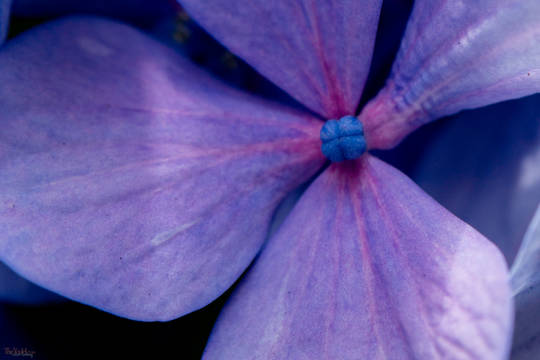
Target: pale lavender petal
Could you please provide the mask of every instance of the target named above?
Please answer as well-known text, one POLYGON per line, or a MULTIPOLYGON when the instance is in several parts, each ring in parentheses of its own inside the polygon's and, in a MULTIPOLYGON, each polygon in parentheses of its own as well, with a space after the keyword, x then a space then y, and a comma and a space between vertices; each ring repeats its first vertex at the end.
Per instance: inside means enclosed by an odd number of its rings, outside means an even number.
POLYGON ((512 350, 512 359, 519 360, 535 359, 540 358, 540 206, 539 206, 527 232, 515 261, 511 270, 511 279, 514 292, 516 312, 514 340, 512 350))
POLYGON ((173 15, 178 8, 174 0, 97 0, 85 1, 63 0, 13 0, 13 15, 20 17, 33 17, 42 18, 84 13, 107 16, 135 22, 141 25, 151 25, 159 19, 165 16, 173 15))
POLYGON ((369 147, 374 148, 391 148, 413 130, 425 123, 461 110, 479 107, 540 92, 540 0, 482 0, 471 2, 439 0, 417 0, 390 77, 381 92, 365 107, 360 116, 365 126, 369 147))
POLYGON ((365 156, 354 164, 332 165, 308 189, 276 235, 269 243, 234 293, 219 318, 206 350, 204 359, 459 359, 484 360, 504 359, 509 351, 512 322, 512 306, 506 265, 497 248, 472 228, 445 210, 402 174, 376 158, 365 156))
POLYGON ((411 176, 426 192, 459 217, 476 228, 489 239, 497 244, 510 263, 515 257, 526 230, 540 200, 540 94, 519 100, 511 101, 472 111, 464 112, 448 120, 438 131, 431 134, 431 142, 427 144, 411 176))
POLYGON ((1 0, 0 3, 0 45, 4 42, 7 36, 9 24, 10 12, 12 0, 1 0))
POLYGON ((265 238, 273 211, 285 194, 313 175, 324 162, 319 139, 320 121, 306 114, 238 92, 215 80, 189 63, 175 52, 125 25, 95 18, 72 18, 48 24, 17 37, 0 50, 0 121, 3 127, 0 136, 0 257, 16 271, 34 282, 68 297, 126 317, 144 320, 164 320, 174 318, 206 305, 230 286, 249 264, 265 238))
POLYGON ((289 1, 243 0, 232 1, 224 0, 179 0, 189 13, 208 31, 233 52, 245 60, 261 73, 306 106, 326 118, 335 118, 355 113, 369 68, 381 4, 382 0, 369 0, 315 1, 309 0, 289 1))

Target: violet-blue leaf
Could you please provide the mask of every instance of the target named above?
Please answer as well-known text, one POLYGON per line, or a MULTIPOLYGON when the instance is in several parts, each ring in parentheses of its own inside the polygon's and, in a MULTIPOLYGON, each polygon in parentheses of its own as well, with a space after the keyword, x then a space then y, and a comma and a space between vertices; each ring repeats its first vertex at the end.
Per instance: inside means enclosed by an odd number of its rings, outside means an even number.
POLYGON ((479 107, 540 92, 540 0, 486 0, 472 1, 416 0, 415 4, 391 74, 385 86, 379 93, 363 110, 360 117, 369 136, 367 140, 371 148, 391 148, 413 130, 425 123, 461 110, 479 107))
POLYGON ((17 37, 0 49, 0 121, 2 128, 0 135, 0 258, 20 274, 40 285, 68 297, 125 317, 143 320, 168 320, 205 306, 230 286, 249 264, 265 238, 274 208, 286 194, 313 175, 325 161, 320 151, 319 130, 323 123, 308 114, 234 90, 199 70, 172 50, 128 26, 102 19, 77 17, 46 24, 17 37))
POLYGON ((281 228, 271 240, 233 294, 220 316, 205 351, 204 359, 437 359, 504 359, 508 353, 512 328, 512 305, 506 263, 497 248, 472 228, 445 210, 401 173, 377 159, 367 155, 353 163, 332 165, 309 187, 281 228))
POLYGON ((224 0, 179 0, 191 16, 230 50, 245 60, 263 75, 272 81, 304 105, 328 119, 354 114, 369 70, 381 4, 381 0, 310 1, 306 0, 291 1, 243 0, 232 1, 224 0))
POLYGON ((438 131, 431 134, 431 141, 426 145, 411 177, 426 191, 449 210, 484 234, 487 238, 496 243, 511 264, 518 250, 526 230, 540 200, 540 94, 526 98, 502 103, 471 111, 464 112, 448 120, 438 131))

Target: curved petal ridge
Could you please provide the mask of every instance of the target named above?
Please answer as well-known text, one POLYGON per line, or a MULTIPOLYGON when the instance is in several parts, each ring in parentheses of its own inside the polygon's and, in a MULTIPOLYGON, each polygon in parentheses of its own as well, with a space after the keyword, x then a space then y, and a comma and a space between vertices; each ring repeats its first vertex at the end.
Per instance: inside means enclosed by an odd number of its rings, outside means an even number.
POLYGON ((265 239, 274 209, 285 195, 315 174, 325 160, 320 151, 319 131, 322 122, 308 114, 234 90, 201 71, 173 51, 128 26, 106 20, 82 17, 49 23, 19 36, 0 50, 0 121, 2 125, 0 136, 0 257, 17 272, 40 285, 68 297, 125 317, 142 320, 168 320, 205 306, 230 286, 249 264, 265 239))
POLYGON ((345 1, 319 1, 307 0, 284 2, 270 2, 263 0, 244 0, 232 2, 221 0, 198 1, 194 0, 180 0, 180 2, 195 19, 214 36, 232 51, 248 62, 257 70, 307 107, 328 119, 354 114, 369 70, 381 4, 381 0, 345 1))
POLYGON ((268 244, 233 294, 219 318, 205 351, 204 359, 249 359, 254 358, 335 359, 379 359, 394 358, 398 353, 400 359, 503 359, 508 355, 512 327, 512 305, 505 261, 496 248, 484 237, 441 207, 401 173, 373 157, 367 155, 354 163, 331 165, 308 189, 285 222, 268 244))
POLYGON ((538 20, 540 3, 534 0, 518 1, 480 1, 473 4, 460 1, 416 1, 401 47, 386 85, 377 96, 364 109, 361 118, 365 124, 371 148, 391 148, 410 132, 429 121, 467 109, 479 107, 502 101, 526 96, 540 91, 540 26, 538 20))
POLYGON ((514 338, 512 350, 512 359, 518 360, 533 359, 540 356, 540 328, 539 324, 540 318, 538 311, 540 304, 540 204, 535 215, 531 222, 515 261, 511 269, 511 277, 515 300, 516 312, 514 338))

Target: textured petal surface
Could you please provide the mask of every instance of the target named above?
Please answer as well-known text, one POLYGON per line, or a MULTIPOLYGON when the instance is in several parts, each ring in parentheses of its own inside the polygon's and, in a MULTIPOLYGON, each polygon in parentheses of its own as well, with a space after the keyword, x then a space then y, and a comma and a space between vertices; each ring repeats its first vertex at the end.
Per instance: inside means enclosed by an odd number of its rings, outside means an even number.
POLYGON ((390 77, 382 90, 364 109, 361 115, 371 148, 391 148, 409 133, 426 122, 466 109, 487 105, 540 92, 540 2, 536 0, 486 0, 474 1, 420 0, 415 2, 412 14, 390 77))
POLYGON ((493 245, 473 229, 446 211, 401 173, 377 159, 366 156, 354 164, 332 165, 308 189, 276 235, 268 244, 233 294, 219 318, 206 350, 205 359, 485 359, 503 359, 508 351, 512 312, 511 297, 504 259, 493 245))
POLYGON ((127 26, 101 19, 75 18, 52 23, 22 35, 9 43, 0 52, 0 121, 2 125, 0 136, 0 256, 6 263, 31 280, 63 295, 123 316, 145 320, 174 318, 207 304, 229 287, 248 265, 264 240, 273 211, 283 196, 313 175, 323 163, 318 132, 322 123, 308 115, 240 93, 216 81, 180 57, 175 52, 127 26))
POLYGON ((243 58, 261 73, 306 106, 326 118, 337 118, 345 115, 354 114, 368 73, 382 0, 353 0, 333 1, 329 0, 317 1, 309 0, 287 1, 247 0, 232 1, 220 0, 179 0, 189 13, 206 29, 233 52, 243 58))
POLYGON ((526 98, 502 103, 476 110, 464 112, 448 120, 437 132, 432 134, 432 140, 425 148, 411 176, 415 182, 449 210, 484 234, 487 238, 495 242, 511 264, 515 256, 540 199, 540 94, 526 98))
POLYGON ((7 36, 8 30, 10 13, 11 5, 12 0, 3 0, 1 1, 0 2, 0 45, 4 42, 7 36))
POLYGON ((527 360, 540 358, 540 246, 540 206, 539 206, 525 237, 515 262, 512 267, 511 272, 511 277, 515 300, 516 313, 514 339, 512 351, 512 359, 519 360, 527 360))
POLYGON ((173 0, 100 0, 84 1, 62 0, 13 0, 13 15, 20 17, 40 17, 38 18, 59 16, 77 13, 84 13, 108 16, 136 22, 141 25, 150 25, 158 19, 164 16, 173 15, 177 7, 173 0))

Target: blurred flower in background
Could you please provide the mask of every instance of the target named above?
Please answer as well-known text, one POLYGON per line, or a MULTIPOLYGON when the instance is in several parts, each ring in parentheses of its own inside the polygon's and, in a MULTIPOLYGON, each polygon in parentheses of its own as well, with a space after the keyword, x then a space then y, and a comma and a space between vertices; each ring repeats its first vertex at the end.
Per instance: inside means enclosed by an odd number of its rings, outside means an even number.
MULTIPOLYGON (((538 96, 520 99, 482 109, 463 112, 438 124, 434 124, 414 135, 393 151, 383 155, 414 179, 430 194, 462 219, 474 226, 496 243, 510 262, 514 258, 538 202, 538 151, 538 96)), ((83 9, 68 3, 55 2, 56 9, 45 2, 25 13, 31 1, 15 1, 14 10, 17 15, 47 17, 81 11, 117 17, 145 27, 154 36, 235 87, 268 98, 278 98, 280 102, 292 106, 299 106, 283 92, 259 76, 248 66, 218 44, 195 24, 183 10, 177 10, 179 15, 173 18, 162 17, 168 12, 160 10, 155 13, 157 21, 153 24, 146 16, 138 23, 136 14, 149 14, 144 2, 135 6, 121 2, 109 7, 98 2, 94 8, 83 9)), ((372 68, 362 102, 364 105, 379 90, 388 74, 411 4, 405 1, 386 1, 383 9, 372 68), (384 25, 385 19, 397 19, 389 24, 384 25)), ((532 326, 522 327, 521 322, 540 300, 535 291, 527 291, 527 301, 517 302, 516 336, 523 333, 523 337, 513 340, 520 347, 512 353, 515 358, 534 358, 537 329, 532 326)), ((524 270, 513 269, 512 273, 530 274, 535 257, 523 255, 524 270)), ((524 289, 536 289, 535 278, 525 275, 517 293, 524 289)), ((11 275, 9 282, 15 284, 20 281, 21 294, 27 293, 29 284, 11 275)), ((527 235, 528 243, 534 243, 538 237, 534 221, 527 235)), ((4 293, 13 300, 18 301, 14 286, 4 293)), ((142 326, 125 320, 125 328, 142 326)), ((214 314, 208 316, 208 324, 212 323, 218 309, 214 308, 214 314)), ((41 301, 39 295, 30 295, 23 298, 41 301)), ((7 14, 5 6, 0 8, 0 19, 7 14)), ((171 348, 170 353, 181 353, 183 349, 171 348)), ((202 339, 207 334, 202 330, 202 339)), ((170 331, 180 331, 171 327, 170 331)), ((535 249, 534 244, 527 247, 535 249)))

